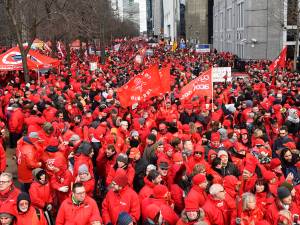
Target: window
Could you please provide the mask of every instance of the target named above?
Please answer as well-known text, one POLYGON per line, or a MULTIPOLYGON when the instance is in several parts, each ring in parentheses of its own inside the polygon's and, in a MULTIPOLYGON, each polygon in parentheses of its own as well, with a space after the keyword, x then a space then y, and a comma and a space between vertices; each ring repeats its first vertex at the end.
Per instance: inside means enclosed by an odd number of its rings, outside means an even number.
POLYGON ((237 22, 238 28, 243 28, 244 26, 244 2, 242 2, 238 4, 237 7, 237 22))
POLYGON ((232 25, 233 27, 232 22, 232 8, 228 8, 230 9, 227 9, 227 20, 226 18, 227 23, 226 27, 228 31, 229 30, 232 29, 232 25))

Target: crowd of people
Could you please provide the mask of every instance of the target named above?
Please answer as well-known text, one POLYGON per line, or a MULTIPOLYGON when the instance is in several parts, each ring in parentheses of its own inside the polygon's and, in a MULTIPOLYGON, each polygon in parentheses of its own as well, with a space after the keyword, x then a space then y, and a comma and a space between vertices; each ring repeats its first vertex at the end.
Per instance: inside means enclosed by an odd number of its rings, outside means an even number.
POLYGON ((235 66, 235 57, 232 53, 216 52, 197 54, 191 49, 168 50, 163 44, 153 47, 153 55, 144 55, 142 63, 134 61, 135 57, 148 44, 141 40, 122 41, 119 51, 107 50, 107 62, 95 71, 89 71, 89 56, 82 61, 75 51, 71 54, 71 67, 61 64, 60 71, 51 71, 40 77, 40 84, 37 79, 25 84, 19 73, 12 73, 9 78, 3 77, 0 101, 0 125, 1 129, 0 162, 0 225, 35 225, 98 225, 131 225, 135 224, 162 225, 229 225, 238 224, 247 225, 300 224, 300 148, 299 135, 300 77, 298 73, 280 69, 274 75, 268 72, 269 61, 256 61, 246 65, 247 76, 220 83, 214 83, 213 100, 203 96, 195 96, 189 101, 181 102, 179 96, 180 89, 212 66, 235 66), (160 68, 171 63, 171 92, 125 108, 119 102, 116 90, 134 76, 153 64, 159 64, 160 68), (17 181, 20 189, 15 186, 14 175, 6 171, 6 150, 16 149, 17 181))

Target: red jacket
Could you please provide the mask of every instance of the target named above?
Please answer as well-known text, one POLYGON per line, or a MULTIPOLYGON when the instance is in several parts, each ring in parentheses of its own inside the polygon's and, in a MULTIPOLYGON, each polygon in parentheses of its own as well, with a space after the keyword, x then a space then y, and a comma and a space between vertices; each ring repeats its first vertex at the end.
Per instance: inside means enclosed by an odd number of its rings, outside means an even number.
POLYGON ((93 222, 99 221, 102 225, 102 219, 101 219, 98 207, 96 203, 93 199, 88 196, 87 195, 83 203, 78 206, 73 204, 73 203, 71 198, 66 199, 62 204, 59 209, 56 219, 56 225, 89 225, 93 222))
POLYGON ((25 137, 18 142, 16 152, 17 159, 18 175, 18 180, 23 183, 31 183, 33 179, 32 174, 32 170, 41 166, 39 163, 39 158, 38 160, 37 153, 38 151, 36 147, 32 144, 25 140, 24 141, 25 137))
POLYGON ((23 129, 24 121, 24 115, 21 109, 19 108, 18 107, 15 111, 14 110, 10 116, 8 123, 9 131, 12 133, 21 133, 23 129))
POLYGON ((12 207, 16 207, 17 199, 18 195, 20 194, 20 190, 15 187, 16 186, 12 186, 7 189, 3 191, 0 192, 0 207, 2 207, 2 205, 11 205, 12 207))
POLYGON ((221 201, 213 199, 210 195, 209 195, 207 200, 203 207, 204 212, 205 210, 205 215, 208 219, 211 224, 212 225, 225 225, 229 223, 228 214, 228 208, 225 202, 226 201, 221 201))
POLYGON ((177 184, 172 184, 170 188, 170 190, 171 196, 174 201, 175 210, 178 214, 179 213, 183 210, 185 205, 184 202, 184 192, 182 188, 177 184))
POLYGON ((130 187, 126 186, 121 191, 117 193, 112 190, 109 191, 106 196, 102 204, 102 213, 104 225, 110 222, 113 224, 116 224, 118 216, 120 212, 126 212, 130 214, 133 219, 137 222, 139 220, 140 216, 140 205, 139 201, 138 196, 130 187))
POLYGON ((147 177, 144 177, 144 181, 145 185, 143 187, 140 191, 139 194, 139 199, 141 204, 144 199, 149 197, 153 195, 153 189, 155 186, 155 184, 148 180, 147 177))
MULTIPOLYGON (((128 179, 128 183, 131 188, 133 184, 133 180, 135 175, 135 171, 131 164, 129 164, 127 169, 125 171, 126 175, 128 179)), ((112 166, 109 171, 106 181, 106 185, 112 184, 111 183, 113 180, 115 176, 116 172, 119 169, 115 170, 113 166, 112 166)))
POLYGON ((33 206, 42 209, 48 204, 52 204, 53 202, 52 194, 51 192, 51 188, 49 182, 45 184, 42 184, 37 181, 34 181, 31 185, 29 191, 29 193, 31 198, 31 202, 33 206))
POLYGON ((100 151, 97 157, 96 161, 97 167, 97 171, 100 177, 102 178, 106 178, 108 174, 111 167, 115 164, 116 160, 116 155, 118 154, 114 154, 112 158, 108 159, 106 156, 105 149, 106 147, 104 146, 100 151))
POLYGON ((50 106, 43 111, 43 115, 46 120, 46 121, 51 122, 55 119, 57 110, 56 108, 50 106))
POLYGON ((38 216, 35 208, 31 206, 30 206, 29 210, 25 213, 18 213, 17 216, 16 225, 29 225, 27 224, 36 225, 46 225, 48 224, 42 211, 39 209, 37 210, 40 210, 40 214, 38 218, 38 216))
POLYGON ((6 170, 6 154, 2 144, 0 144, 0 174, 6 170))
POLYGON ((80 165, 84 164, 88 167, 90 175, 93 177, 94 173, 93 170, 93 166, 92 159, 90 157, 83 154, 78 154, 80 155, 75 155, 74 158, 74 162, 73 175, 75 178, 78 174, 78 169, 80 165))
POLYGON ((154 204, 159 207, 162 214, 163 219, 169 224, 171 225, 175 225, 176 223, 179 219, 178 215, 175 212, 170 205, 168 205, 166 201, 163 199, 147 198, 145 199, 144 199, 141 206, 142 210, 142 212, 143 220, 147 218, 148 214, 147 216, 148 211, 144 209, 146 209, 148 205, 153 204, 154 204))
POLYGON ((250 225, 255 224, 262 220, 264 215, 261 209, 259 208, 255 208, 254 210, 248 211, 243 211, 241 215, 241 225, 250 225))
POLYGON ((205 190, 201 189, 198 185, 193 185, 193 186, 189 192, 186 198, 185 197, 185 201, 194 202, 198 205, 199 209, 200 208, 205 204, 207 198, 207 194, 206 194, 205 190))

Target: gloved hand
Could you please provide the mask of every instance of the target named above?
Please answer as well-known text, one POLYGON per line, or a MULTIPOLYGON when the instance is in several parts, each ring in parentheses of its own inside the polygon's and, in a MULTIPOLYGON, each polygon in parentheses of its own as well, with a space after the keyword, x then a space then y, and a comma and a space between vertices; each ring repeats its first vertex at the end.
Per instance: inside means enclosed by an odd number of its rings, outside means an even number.
POLYGON ((69 187, 67 186, 62 186, 64 187, 60 187, 58 190, 65 193, 69 191, 69 187))

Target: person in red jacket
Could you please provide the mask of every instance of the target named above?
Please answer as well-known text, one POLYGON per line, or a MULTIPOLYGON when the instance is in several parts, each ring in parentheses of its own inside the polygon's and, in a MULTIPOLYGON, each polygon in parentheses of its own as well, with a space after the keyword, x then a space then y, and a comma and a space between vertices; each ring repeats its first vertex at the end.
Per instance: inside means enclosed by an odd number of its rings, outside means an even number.
POLYGON ((205 215, 206 215, 211 225, 225 225, 229 223, 230 222, 228 216, 228 209, 227 205, 225 201, 225 193, 226 193, 223 186, 219 184, 214 184, 210 187, 209 191, 210 195, 209 195, 207 200, 203 206, 203 210, 205 211, 205 215))
POLYGON ((277 189, 277 193, 278 199, 277 199, 270 205, 266 211, 265 215, 265 219, 271 224, 277 224, 279 219, 279 211, 284 210, 282 209, 287 209, 291 212, 292 216, 293 219, 294 217, 294 215, 300 215, 300 212, 298 206, 292 200, 292 198, 291 193, 287 187, 282 186, 277 189))
POLYGON ((105 180, 109 172, 110 168, 114 165, 116 161, 117 153, 114 145, 110 144, 108 145, 103 147, 100 151, 97 157, 96 162, 97 167, 97 171, 100 177, 100 179, 104 179, 105 180))
POLYGON ((94 225, 99 225, 103 224, 100 215, 99 211, 96 201, 87 195, 83 184, 79 182, 74 183, 72 190, 72 196, 64 200, 59 209, 56 219, 56 225, 94 225))
POLYGON ((53 205, 53 200, 52 191, 50 185, 50 184, 47 179, 45 170, 41 169, 42 168, 37 168, 32 171, 32 172, 34 179, 33 183, 30 187, 29 192, 31 199, 32 205, 35 207, 46 210, 50 211, 52 209, 53 205))
POLYGON ((11 173, 3 172, 5 173, 0 174, 0 207, 2 207, 2 205, 7 205, 7 206, 11 205, 12 207, 17 204, 16 203, 17 197, 20 192, 20 190, 16 188, 13 184, 13 177, 11 173))
POLYGON ((10 148, 15 148, 18 140, 22 137, 23 128, 24 122, 24 115, 21 108, 19 108, 18 104, 13 104, 11 107, 12 111, 9 117, 8 122, 8 126, 10 134, 10 148))
POLYGON ((88 196, 93 197, 93 193, 95 186, 95 180, 90 173, 87 165, 85 164, 81 164, 78 168, 78 174, 76 178, 75 177, 75 182, 79 182, 83 183, 84 186, 87 194, 88 196))
POLYGON ((47 222, 43 213, 41 209, 35 208, 31 205, 31 201, 30 196, 25 192, 23 192, 18 195, 17 202, 17 216, 16 225, 29 225, 27 224, 36 225, 47 225, 47 222))
POLYGON ((66 161, 64 158, 56 158, 54 162, 47 164, 47 169, 51 172, 50 179, 50 185, 51 187, 55 192, 58 202, 59 205, 66 199, 68 198, 70 191, 71 184, 73 180, 73 177, 71 173, 68 169, 66 161))
POLYGON ((116 225, 118 216, 121 212, 126 212, 130 214, 134 222, 138 221, 140 217, 140 205, 139 201, 138 196, 133 189, 128 186, 128 179, 125 174, 120 172, 114 177, 112 184, 112 188, 108 192, 102 204, 102 211, 103 221, 105 225, 110 224, 116 225))
POLYGON ((144 178, 145 185, 144 186, 140 191, 139 193, 139 197, 140 203, 146 198, 151 197, 149 196, 153 195, 153 189, 155 186, 156 185, 160 184, 162 180, 161 175, 155 170, 151 170, 148 175, 144 178))
POLYGON ((32 170, 36 168, 38 168, 42 166, 42 162, 39 161, 38 152, 39 151, 37 146, 35 143, 38 141, 39 137, 37 133, 36 132, 32 132, 27 136, 26 136, 18 142, 16 151, 18 170, 18 179, 21 184, 21 190, 28 193, 29 189, 33 179, 32 174, 32 170))
POLYGON ((258 207, 256 205, 256 199, 254 194, 247 192, 242 195, 242 211, 240 216, 241 222, 242 225, 250 225, 255 224, 260 221, 263 220, 264 214, 262 210, 258 207))
POLYGON ((205 217, 205 214, 202 208, 199 208, 197 204, 194 202, 187 201, 186 204, 184 211, 182 211, 181 216, 181 217, 176 224, 177 225, 191 225, 196 224, 203 221, 204 223, 208 225, 209 223, 205 217))
POLYGON ((205 203, 207 198, 207 194, 205 190, 206 190, 208 183, 205 175, 201 174, 196 174, 192 179, 192 187, 187 196, 185 199, 185 203, 188 202, 194 202, 197 206, 198 208, 202 207, 205 203))
POLYGON ((6 160, 6 154, 2 144, 0 142, 0 174, 6 170, 6 165, 7 167, 6 160))
POLYGON ((115 176, 117 171, 120 170, 124 170, 128 179, 128 183, 132 188, 133 182, 133 180, 135 175, 135 171, 132 166, 129 162, 128 157, 126 154, 122 153, 120 153, 117 157, 115 165, 110 168, 106 181, 106 185, 110 185, 115 176))
POLYGON ((171 200, 171 195, 167 187, 164 185, 159 184, 154 187, 153 192, 153 196, 152 196, 148 198, 144 199, 141 205, 142 213, 142 217, 144 221, 146 218, 146 214, 147 212, 146 207, 151 204, 154 204, 160 207, 161 214, 164 219, 167 223, 171 225, 175 225, 179 218, 175 212, 173 208, 174 208, 174 204, 172 198, 171 200))
POLYGON ((94 176, 93 165, 92 161, 92 157, 94 153, 91 144, 85 141, 83 141, 78 148, 75 153, 74 158, 73 176, 76 177, 78 174, 78 169, 80 165, 84 164, 87 166, 88 166, 89 173, 93 178, 94 176))
POLYGON ((0 208, 0 224, 3 225, 11 225, 15 224, 16 216, 15 208, 11 206, 7 205, 2 205, 0 208))

